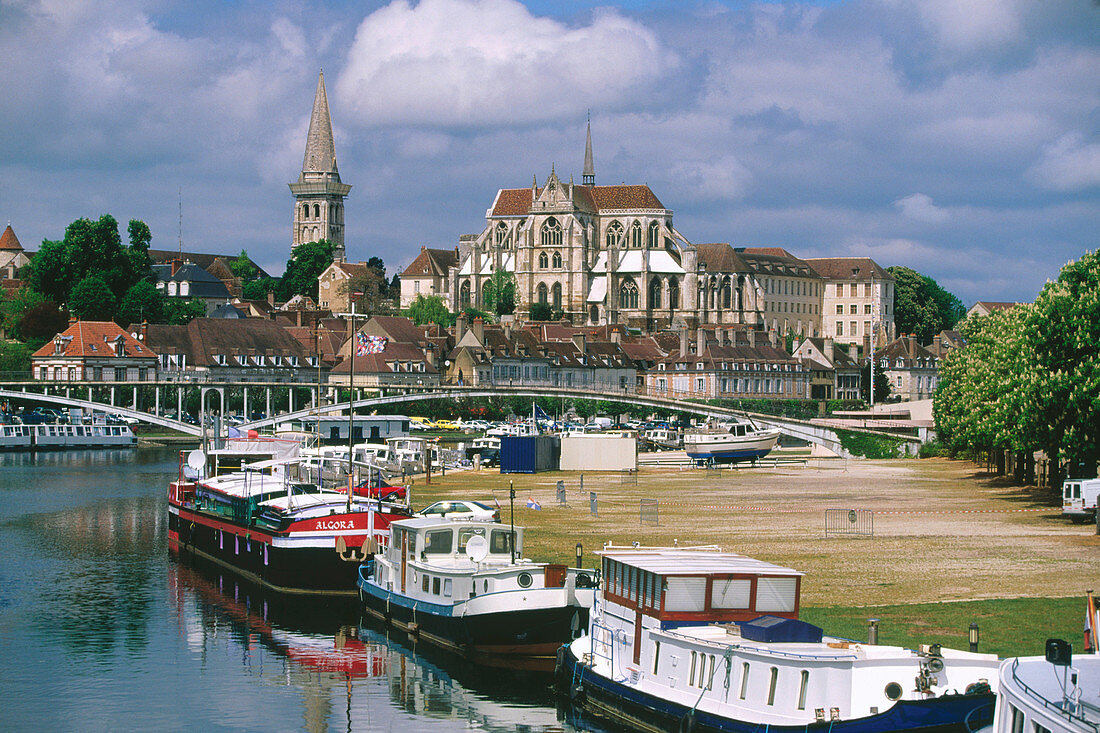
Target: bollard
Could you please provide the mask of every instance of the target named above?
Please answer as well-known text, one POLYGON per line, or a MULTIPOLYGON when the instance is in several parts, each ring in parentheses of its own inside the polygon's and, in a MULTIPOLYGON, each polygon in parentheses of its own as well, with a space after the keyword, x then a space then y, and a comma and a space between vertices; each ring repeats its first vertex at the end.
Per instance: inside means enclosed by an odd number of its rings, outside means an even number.
POLYGON ((875 618, 869 619, 868 636, 868 643, 872 645, 878 645, 879 633, 878 624, 881 619, 875 618))
POLYGON ((582 543, 578 542, 575 547, 576 555, 576 563, 575 567, 580 568, 582 567, 583 555, 583 550, 582 543))
POLYGON ((971 622, 969 628, 968 636, 969 646, 969 652, 978 652, 979 636, 979 625, 975 622, 971 622))
POLYGON ((580 474, 580 486, 579 490, 582 494, 584 491, 584 478, 583 474, 584 473, 580 474))

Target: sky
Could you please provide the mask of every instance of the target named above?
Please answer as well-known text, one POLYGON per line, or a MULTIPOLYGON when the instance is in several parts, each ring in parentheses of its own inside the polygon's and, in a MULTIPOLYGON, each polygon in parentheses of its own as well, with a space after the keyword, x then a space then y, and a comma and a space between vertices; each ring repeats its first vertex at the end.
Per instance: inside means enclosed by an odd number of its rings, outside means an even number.
POLYGON ((545 181, 551 170, 580 182, 587 114, 591 117, 597 183, 646 183, 674 216, 674 225, 690 242, 783 247, 798 257, 871 256, 883 266, 904 265, 930 276, 963 301, 1030 301, 1064 263, 1096 248, 1100 222, 1100 2, 1096 0, 824 0, 777 2, 637 0, 615 4, 545 0, 396 0, 392 2, 99 0, 0 0, 0 214, 30 251, 80 217, 144 220, 153 229, 153 248, 185 250, 236 254, 243 250, 272 274, 282 273, 290 251, 293 200, 287 187, 299 174, 318 72, 324 69, 341 177, 354 186, 345 204, 348 259, 379 257, 398 272, 424 247, 453 248, 461 235, 480 232, 497 190, 545 181))

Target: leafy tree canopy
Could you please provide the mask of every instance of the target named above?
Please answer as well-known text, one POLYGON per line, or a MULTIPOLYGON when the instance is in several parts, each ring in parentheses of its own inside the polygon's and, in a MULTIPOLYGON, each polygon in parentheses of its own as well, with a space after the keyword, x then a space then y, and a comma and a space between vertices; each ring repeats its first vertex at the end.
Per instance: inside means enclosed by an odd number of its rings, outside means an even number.
POLYGON ((74 286, 91 274, 97 274, 109 288, 116 302, 135 282, 152 277, 148 256, 151 234, 147 225, 137 220, 131 220, 128 229, 130 244, 124 247, 119 233, 118 222, 111 216, 105 214, 96 221, 81 218, 71 223, 66 229, 64 239, 60 241, 45 240, 28 269, 28 279, 34 289, 57 302, 67 302, 74 286))
POLYGON ((421 325, 433 322, 445 327, 452 326, 456 317, 449 310, 441 296, 430 296, 418 295, 406 311, 406 315, 417 325, 421 325))
POLYGON ((275 292, 279 284, 277 279, 269 277, 262 277, 244 283, 242 287, 242 297, 247 300, 266 300, 268 293, 275 292))
POLYGON ((334 244, 327 240, 300 244, 294 249, 276 291, 276 297, 283 302, 297 295, 304 295, 316 300, 318 295, 318 277, 333 261, 334 244))
POLYGON ((257 268, 248 256, 246 250, 242 249, 238 257, 234 260, 230 266, 231 271, 235 277, 239 278, 245 281, 250 281, 255 277, 258 271, 257 268))
POLYGON ((487 307, 498 315, 508 315, 514 313, 515 307, 515 278, 512 272, 498 269, 492 275, 485 285, 483 290, 485 303, 487 307))
POLYGON ((145 322, 160 323, 164 321, 164 310, 166 298, 152 283, 146 280, 142 280, 132 286, 127 291, 119 303, 117 318, 117 322, 123 325, 145 322))
POLYGON ((27 344, 11 341, 0 341, 0 373, 18 373, 29 374, 31 370, 31 359, 34 349, 27 344))
POLYGON ((196 298, 185 300, 181 298, 166 298, 164 305, 164 319, 166 323, 173 325, 185 325, 195 318, 206 316, 206 308, 204 303, 196 298))
POLYGON ((941 287, 931 278, 906 267, 894 266, 886 268, 895 279, 894 298, 894 323, 899 333, 913 333, 921 343, 928 343, 940 331, 953 328, 965 314, 965 309, 958 298, 941 287))
POLYGON ((387 314, 392 311, 388 295, 388 285, 384 277, 378 274, 378 270, 369 266, 366 270, 351 277, 341 285, 342 295, 352 294, 357 313, 368 314, 387 314))
MULTIPOLYGON (((889 379, 883 370, 876 368, 874 371, 874 388, 875 404, 881 404, 886 401, 892 390, 889 379)), ((869 402, 870 396, 870 380, 871 365, 869 361, 866 361, 861 369, 860 386, 860 395, 864 402, 869 402)))
POLYGON ((115 315, 117 307, 117 301, 103 276, 98 273, 93 273, 86 276, 73 287, 69 299, 69 306, 75 316, 81 320, 104 321, 112 319, 115 315))
POLYGON ((25 286, 3 302, 3 313, 5 329, 10 335, 28 344, 32 349, 36 349, 61 331, 65 330, 69 321, 69 314, 55 303, 29 288, 25 286))
POLYGON ((529 317, 531 321, 550 321, 552 318, 552 308, 549 303, 537 302, 531 305, 529 313, 529 317))

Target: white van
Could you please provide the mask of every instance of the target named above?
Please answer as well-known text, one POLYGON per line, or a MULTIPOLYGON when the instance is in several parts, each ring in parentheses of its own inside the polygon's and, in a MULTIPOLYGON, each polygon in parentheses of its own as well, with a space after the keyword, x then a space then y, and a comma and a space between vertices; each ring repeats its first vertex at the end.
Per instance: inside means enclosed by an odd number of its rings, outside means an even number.
POLYGON ((1063 515, 1069 517, 1075 522, 1082 522, 1090 519, 1095 520, 1098 496, 1100 492, 1100 479, 1065 479, 1063 486, 1063 515))

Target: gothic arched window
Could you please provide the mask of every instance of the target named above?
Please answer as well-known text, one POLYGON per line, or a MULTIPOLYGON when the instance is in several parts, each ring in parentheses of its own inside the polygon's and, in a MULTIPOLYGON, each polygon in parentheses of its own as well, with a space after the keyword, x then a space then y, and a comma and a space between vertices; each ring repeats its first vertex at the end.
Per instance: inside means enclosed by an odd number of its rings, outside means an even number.
POLYGON ((642 228, 639 221, 635 220, 631 226, 630 241, 630 246, 633 248, 641 248, 642 244, 642 228))
POLYGON ((547 287, 545 283, 540 283, 537 289, 537 299, 539 303, 544 304, 548 303, 548 291, 547 287))
POLYGON ((727 277, 723 279, 721 289, 721 298, 722 308, 727 309, 731 308, 732 296, 732 288, 730 279, 727 277))
POLYGON ((648 229, 648 247, 653 250, 659 246, 660 236, 660 228, 658 222, 651 222, 648 229))
POLYGON ((542 246, 560 246, 562 242, 562 229, 560 224, 553 216, 546 220, 541 230, 540 239, 542 246))
POLYGON ((313 212, 314 218, 320 218, 320 209, 319 204, 314 204, 313 207, 313 212))
POLYGON ((562 287, 560 283, 555 283, 551 290, 551 301, 552 305, 555 310, 560 310, 562 306, 562 287))
POLYGON ((680 290, 678 281, 673 278, 669 278, 669 292, 668 305, 670 309, 675 309, 679 308, 680 290))
POLYGON ((649 290, 649 300, 648 304, 650 309, 659 309, 661 306, 661 296, 662 284, 660 279, 656 277, 653 277, 650 283, 649 290))
POLYGON ((606 237, 606 248, 611 249, 621 246, 624 236, 624 229, 621 223, 617 221, 613 221, 607 228, 606 237))
POLYGON ((620 308, 627 309, 634 309, 638 308, 639 295, 637 286, 632 279, 627 279, 620 285, 619 296, 619 302, 620 308))
POLYGON ((303 207, 303 211, 302 215, 304 219, 308 219, 309 217, 310 210, 308 204, 304 204, 303 207))
POLYGON ((552 257, 552 266, 555 268, 561 268, 563 264, 563 261, 561 253, 555 250, 552 257))
POLYGON ((507 239, 508 231, 507 225, 503 222, 499 222, 494 231, 494 242, 497 247, 503 246, 507 239))
POLYGON ((462 283, 460 290, 460 301, 463 306, 468 306, 471 302, 471 288, 469 280, 462 283))
POLYGON ((540 252, 538 258, 538 267, 541 269, 546 269, 548 266, 548 262, 549 262, 547 254, 544 252, 540 252))

